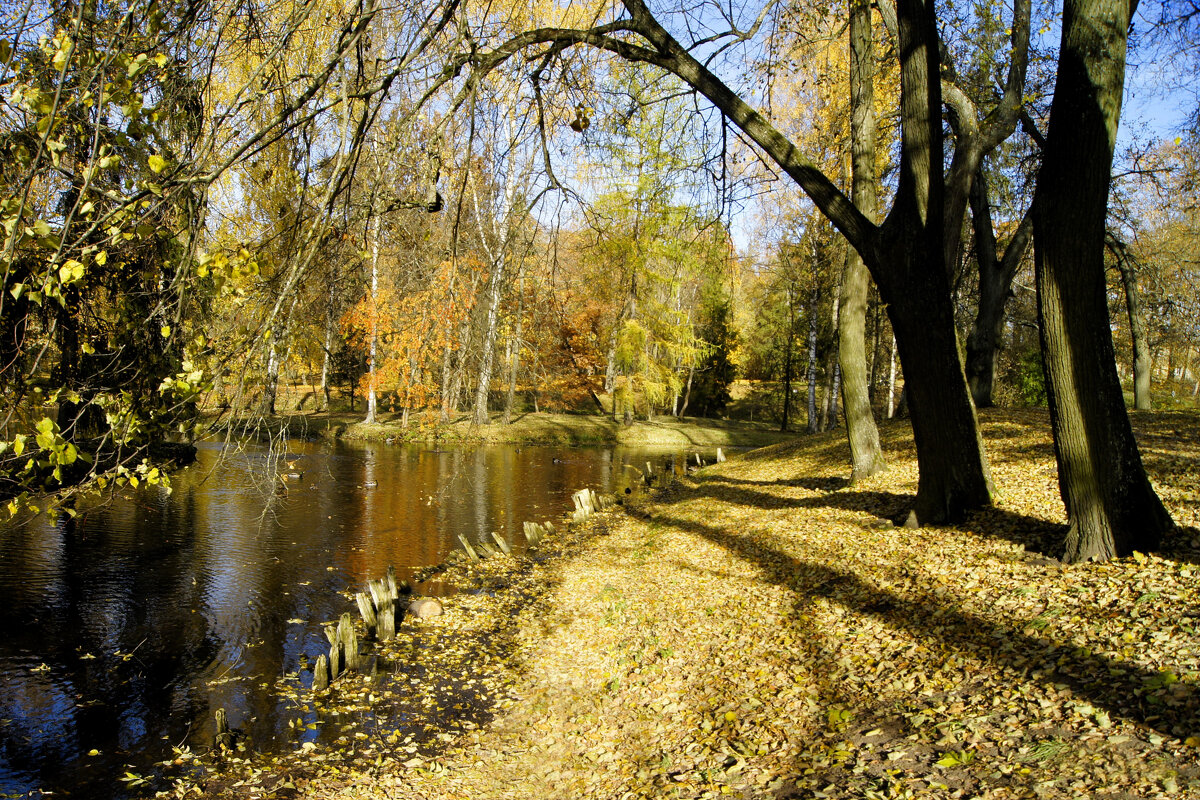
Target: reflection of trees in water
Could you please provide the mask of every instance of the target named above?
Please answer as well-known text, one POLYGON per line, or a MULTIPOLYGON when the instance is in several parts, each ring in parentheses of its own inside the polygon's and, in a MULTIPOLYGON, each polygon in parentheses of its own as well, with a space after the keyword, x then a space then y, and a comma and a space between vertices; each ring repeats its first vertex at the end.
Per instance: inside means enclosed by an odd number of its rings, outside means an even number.
POLYGON ((137 772, 168 756, 172 744, 208 745, 215 708, 224 707, 260 750, 289 739, 288 710, 263 680, 273 681, 328 648, 321 630, 310 622, 333 619, 350 606, 340 593, 380 576, 391 563, 400 571, 439 562, 456 544, 455 533, 484 537, 494 530, 522 547, 521 522, 556 518, 570 509, 570 494, 585 486, 619 491, 629 479, 623 464, 663 463, 663 453, 607 448, 495 447, 438 451, 426 447, 291 442, 282 461, 267 446, 252 442, 218 462, 216 449, 201 448, 201 463, 177 476, 173 495, 152 491, 81 510, 79 521, 0 530, 0 622, 10 634, 0 645, 0 717, 13 720, 0 728, 0 789, 17 792, 39 787, 87 797, 111 795, 128 763, 137 772), (283 496, 259 491, 266 467, 291 463, 304 477, 283 496), (30 671, 45 662, 47 672, 30 671))

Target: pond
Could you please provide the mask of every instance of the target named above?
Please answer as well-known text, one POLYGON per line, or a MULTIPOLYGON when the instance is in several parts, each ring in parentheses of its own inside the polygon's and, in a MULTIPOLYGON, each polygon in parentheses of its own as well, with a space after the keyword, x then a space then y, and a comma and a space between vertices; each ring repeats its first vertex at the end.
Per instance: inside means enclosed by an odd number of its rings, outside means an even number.
MULTIPOLYGON (((328 648, 320 623, 350 609, 342 592, 359 589, 394 565, 401 580, 422 566, 440 563, 462 534, 475 543, 495 530, 519 551, 524 545, 522 522, 558 519, 572 508, 570 495, 582 487, 621 492, 634 474, 623 465, 680 462, 686 454, 615 447, 563 448, 508 445, 453 449, 406 445, 290 442, 284 454, 258 443, 200 445, 197 463, 175 476, 173 492, 151 487, 80 509, 77 519, 0 529, 0 795, 52 792, 64 797, 121 798, 126 768, 143 774, 180 744, 203 750, 212 742, 214 710, 224 708, 258 751, 295 746, 284 702, 270 685, 328 648)), ((424 594, 445 594, 450 588, 434 584, 417 587, 424 594)))

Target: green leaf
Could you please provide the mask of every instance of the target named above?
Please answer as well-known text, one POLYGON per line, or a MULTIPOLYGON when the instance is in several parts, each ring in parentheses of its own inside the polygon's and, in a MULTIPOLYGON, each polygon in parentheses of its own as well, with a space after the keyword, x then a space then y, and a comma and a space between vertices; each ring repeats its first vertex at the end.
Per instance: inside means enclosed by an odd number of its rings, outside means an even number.
POLYGON ((148 158, 148 164, 151 170, 157 174, 162 172, 165 168, 167 164, 166 160, 155 153, 148 158))

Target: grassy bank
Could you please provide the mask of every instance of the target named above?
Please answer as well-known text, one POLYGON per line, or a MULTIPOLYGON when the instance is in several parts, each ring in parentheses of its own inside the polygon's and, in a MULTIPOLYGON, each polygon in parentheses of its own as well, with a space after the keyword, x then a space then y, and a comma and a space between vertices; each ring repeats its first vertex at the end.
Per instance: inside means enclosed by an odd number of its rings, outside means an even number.
MULTIPOLYGON (((495 600, 504 647, 501 661, 488 660, 497 716, 477 728, 459 729, 438 747, 411 751, 372 745, 368 758, 291 781, 304 796, 462 798, 588 797, 957 798, 1200 797, 1200 426, 1194 414, 1138 414, 1135 421, 1147 466, 1180 528, 1161 552, 1101 565, 1063 565, 1056 560, 1063 522, 1045 413, 992 411, 980 416, 1000 496, 997 506, 957 526, 912 530, 898 527, 916 489, 916 467, 910 431, 901 423, 882 431, 891 470, 856 487, 845 486, 846 447, 840 435, 805 437, 706 468, 685 483, 639 502, 631 514, 608 513, 559 556, 527 565, 535 591, 518 582, 525 603, 495 600)), ((429 625, 450 630, 481 611, 472 598, 429 625)), ((463 572, 454 578, 469 586, 479 578, 463 572)))
POLYGON ((492 414, 490 424, 478 426, 466 415, 461 415, 448 424, 422 425, 415 422, 404 428, 399 415, 381 414, 377 423, 368 425, 362 422, 362 414, 313 412, 263 420, 253 426, 270 433, 285 430, 292 436, 448 443, 511 443, 573 445, 613 444, 691 448, 740 447, 759 447, 792 439, 796 434, 780 432, 770 424, 715 419, 659 417, 652 421, 636 420, 630 425, 625 425, 608 416, 577 414, 527 413, 515 415, 510 425, 503 425, 499 414, 492 414))

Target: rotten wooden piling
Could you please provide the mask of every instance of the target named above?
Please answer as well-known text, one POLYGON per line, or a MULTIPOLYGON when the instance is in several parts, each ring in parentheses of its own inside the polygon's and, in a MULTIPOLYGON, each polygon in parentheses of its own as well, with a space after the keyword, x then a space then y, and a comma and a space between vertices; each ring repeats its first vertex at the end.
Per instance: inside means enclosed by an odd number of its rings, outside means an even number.
POLYGON ((496 544, 502 553, 507 556, 511 556, 512 553, 510 545, 497 533, 493 531, 491 535, 496 544))
POLYGON ((358 592, 355 596, 356 602, 364 623, 365 637, 368 639, 378 636, 379 620, 376 611, 376 604, 367 592, 358 592))
POLYGON ((324 654, 317 656, 313 672, 313 680, 312 687, 313 691, 323 691, 327 689, 330 683, 330 676, 327 658, 324 654))
POLYGON ((462 534, 458 534, 457 538, 469 558, 473 562, 477 562, 481 560, 479 553, 475 549, 462 534))
POLYGON ((368 585, 378 624, 378 638, 382 641, 387 641, 394 638, 396 629, 395 608, 395 598, 388 586, 388 582, 386 578, 379 581, 371 581, 368 585))
POLYGON ((337 628, 338 645, 341 649, 346 670, 358 671, 359 667, 359 659, 357 635, 354 629, 350 612, 341 614, 337 628))
POLYGON ((218 708, 215 713, 215 718, 216 732, 214 738, 214 749, 218 750, 227 749, 232 749, 234 745, 234 736, 230 728, 226 712, 223 708, 218 708))

